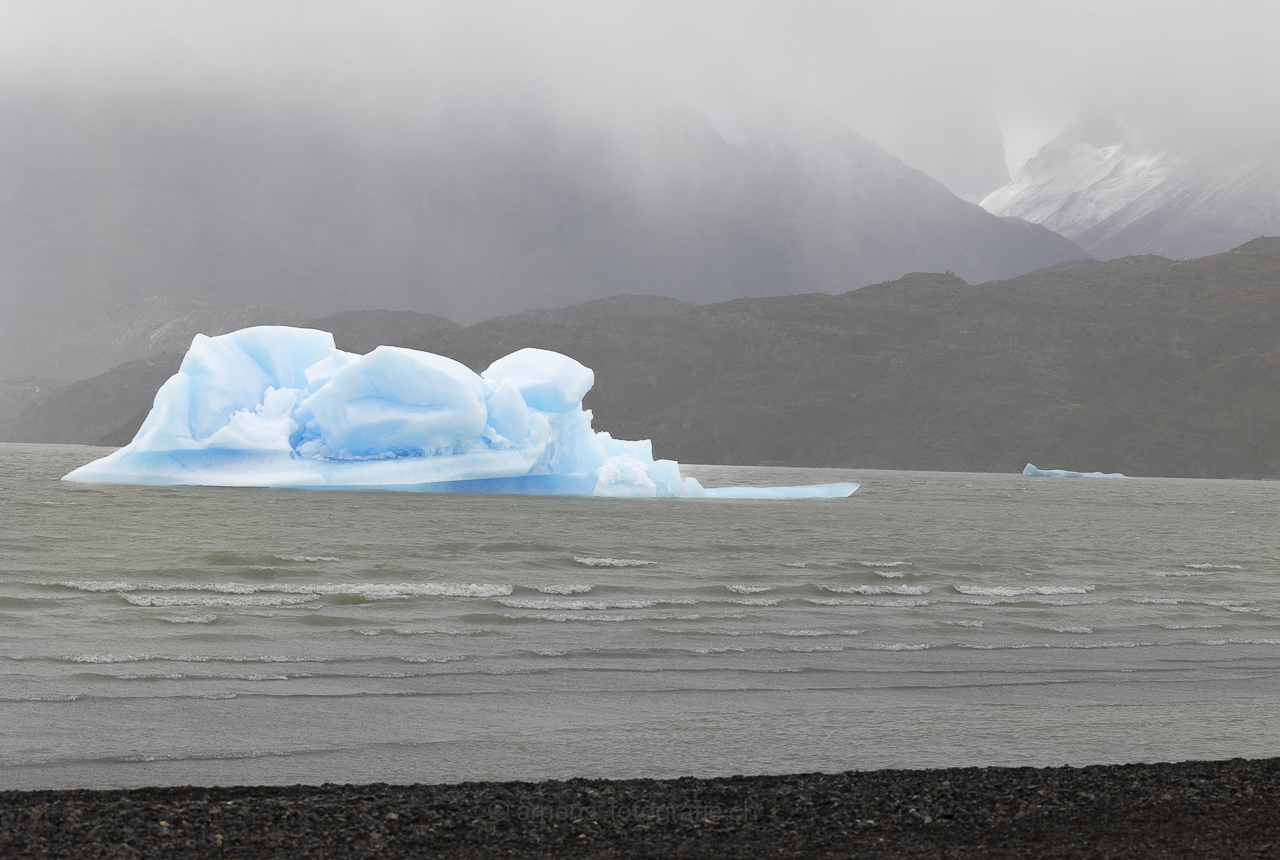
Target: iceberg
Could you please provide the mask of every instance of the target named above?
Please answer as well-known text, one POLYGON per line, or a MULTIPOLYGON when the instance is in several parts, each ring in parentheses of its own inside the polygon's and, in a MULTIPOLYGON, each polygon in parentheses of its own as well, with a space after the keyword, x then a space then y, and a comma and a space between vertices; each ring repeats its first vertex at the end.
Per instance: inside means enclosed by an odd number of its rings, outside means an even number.
POLYGON ((740 499, 841 498, 854 493, 856 482, 796 487, 702 487, 694 477, 683 477, 675 460, 654 459, 650 441, 624 441, 591 429, 592 414, 581 402, 594 383, 594 372, 566 355, 528 347, 498 359, 479 375, 453 359, 407 348, 380 346, 364 355, 337 350, 331 332, 280 326, 257 326, 214 337, 196 335, 179 369, 157 392, 151 411, 130 444, 63 476, 66 481, 135 484, 538 494, 624 498, 677 497, 740 499))
POLYGON ((1042 470, 1029 463, 1024 467, 1023 474, 1027 476, 1038 477, 1094 478, 1128 479, 1128 476, 1118 473, 1106 473, 1096 472, 1084 473, 1068 471, 1058 469, 1042 470))

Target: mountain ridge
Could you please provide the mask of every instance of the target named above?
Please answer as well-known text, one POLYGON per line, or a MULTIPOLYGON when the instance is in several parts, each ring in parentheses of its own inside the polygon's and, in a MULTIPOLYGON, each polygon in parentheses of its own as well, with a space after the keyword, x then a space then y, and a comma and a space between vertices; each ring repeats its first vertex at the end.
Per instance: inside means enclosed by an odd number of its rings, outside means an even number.
MULTIPOLYGON (((570 325, 514 315, 471 326, 440 328, 400 344, 444 354, 478 370, 513 350, 529 345, 567 353, 595 370, 597 383, 583 402, 595 412, 595 426, 622 438, 651 438, 656 454, 686 462, 1017 472, 1024 465, 1163 476, 1280 478, 1280 403, 1272 395, 1280 379, 1280 239, 1258 239, 1223 254, 1183 262, 1150 255, 1105 261, 1068 261, 1013 279, 971 285, 952 274, 922 273, 844 293, 737 299, 654 317, 597 318, 570 325)), ((37 404, 66 397, 54 391, 37 404)))
POLYGON ((1123 128, 1110 118, 1074 124, 1045 146, 1008 183, 982 200, 981 205, 995 214, 1025 218, 1066 236, 1099 259, 1151 253, 1182 260, 1222 252, 1254 237, 1280 235, 1280 145, 1238 152, 1209 154, 1185 144, 1167 144, 1158 137, 1123 128))

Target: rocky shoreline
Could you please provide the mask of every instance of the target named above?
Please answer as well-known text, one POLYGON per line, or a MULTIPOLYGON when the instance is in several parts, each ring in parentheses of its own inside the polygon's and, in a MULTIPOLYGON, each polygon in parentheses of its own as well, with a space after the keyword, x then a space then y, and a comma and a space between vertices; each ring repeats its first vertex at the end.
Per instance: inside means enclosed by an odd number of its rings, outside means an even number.
POLYGON ((446 857, 1051 857, 1247 857, 1280 855, 1280 758, 1272 759, 1051 768, 972 768, 661 780, 591 780, 467 783, 452 785, 358 785, 146 788, 137 790, 0 792, 0 856, 8 857, 446 857))

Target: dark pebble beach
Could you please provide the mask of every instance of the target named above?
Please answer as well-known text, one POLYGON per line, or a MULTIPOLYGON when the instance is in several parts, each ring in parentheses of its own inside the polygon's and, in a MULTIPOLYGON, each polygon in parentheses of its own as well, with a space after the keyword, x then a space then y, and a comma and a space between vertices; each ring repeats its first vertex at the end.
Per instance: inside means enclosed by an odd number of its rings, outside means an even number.
POLYGON ((237 858, 328 857, 1155 857, 1239 858, 1280 856, 1280 759, 1052 768, 974 768, 659 780, 590 780, 466 783, 451 785, 347 785, 0 792, 0 857, 233 857, 237 858))

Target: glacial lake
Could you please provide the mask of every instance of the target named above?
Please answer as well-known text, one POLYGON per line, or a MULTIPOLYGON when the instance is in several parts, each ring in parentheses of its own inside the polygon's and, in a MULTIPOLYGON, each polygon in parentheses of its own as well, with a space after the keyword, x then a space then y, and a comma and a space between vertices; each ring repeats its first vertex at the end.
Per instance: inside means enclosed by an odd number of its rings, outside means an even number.
POLYGON ((0 444, 0 771, 4 788, 351 782, 419 782, 586 777, 666 777, 977 765, 1055 765, 1280 755, 1280 483, 1168 479, 1104 480, 1026 478, 1021 475, 686 466, 706 486, 860 482, 851 499, 811 501, 620 500, 67 484, 59 477, 107 450, 70 446, 0 444))

